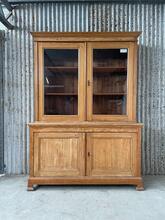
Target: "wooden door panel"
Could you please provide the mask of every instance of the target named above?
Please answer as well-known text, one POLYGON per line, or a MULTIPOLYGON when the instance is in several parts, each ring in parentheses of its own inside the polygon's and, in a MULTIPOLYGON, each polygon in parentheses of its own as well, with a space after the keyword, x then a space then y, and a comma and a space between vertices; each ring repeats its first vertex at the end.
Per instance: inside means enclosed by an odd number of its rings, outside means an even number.
POLYGON ((84 141, 84 134, 80 134, 74 133, 76 134, 68 133, 37 133, 35 134, 34 143, 34 175, 37 176, 79 176, 84 175, 84 167, 85 169, 84 160, 85 162, 84 155, 84 148, 85 150, 84 141))
POLYGON ((136 44, 132 42, 88 42, 87 45, 87 82, 88 80, 87 89, 87 119, 90 121, 134 121, 136 118, 136 68, 136 44), (119 50, 122 49, 127 50, 127 56, 126 63, 121 59, 116 59, 116 55, 112 53, 112 57, 106 57, 105 50, 119 50), (105 53, 105 57, 98 53, 99 62, 96 62, 94 55, 94 50, 103 50, 101 54, 105 53))
POLYGON ((36 120, 47 121, 81 121, 85 120, 86 112, 86 71, 85 73, 86 65, 86 48, 85 43, 81 43, 77 42, 73 43, 69 42, 55 43, 57 42, 39 42, 38 45, 38 68, 36 71, 35 87, 35 91, 37 91, 38 98, 38 102, 35 104, 37 113, 36 120), (73 53, 67 55, 68 51, 73 52, 77 51, 77 55, 75 58, 73 53), (58 57, 58 54, 62 54, 63 52, 63 57, 58 57))
POLYGON ((124 175, 130 176, 135 175, 136 169, 135 165, 136 143, 136 134, 132 133, 95 133, 93 134, 88 134, 87 139, 87 150, 88 154, 87 171, 87 175, 96 176, 126 176, 124 175))

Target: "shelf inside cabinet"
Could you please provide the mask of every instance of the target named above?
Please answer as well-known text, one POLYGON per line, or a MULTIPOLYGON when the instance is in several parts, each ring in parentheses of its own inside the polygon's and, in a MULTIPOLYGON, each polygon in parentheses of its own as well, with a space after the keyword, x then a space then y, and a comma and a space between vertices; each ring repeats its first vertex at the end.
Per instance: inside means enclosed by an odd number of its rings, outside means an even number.
POLYGON ((75 93, 45 93, 46 96, 76 96, 79 94, 75 93))
POLYGON ((117 95, 107 95, 103 96, 97 95, 99 96, 95 95, 93 97, 93 113, 96 114, 101 114, 110 115, 108 114, 115 115, 122 115, 126 114, 126 96, 124 95, 120 95, 121 94, 117 95))
POLYGON ((68 73, 77 73, 78 69, 78 67, 76 66, 45 66, 45 69, 50 71, 53 72, 62 72, 65 73, 63 72, 68 73))
POLYGON ((99 96, 124 96, 128 94, 124 93, 95 93, 92 95, 99 96))
POLYGON ((127 73, 127 68, 125 67, 110 67, 107 66, 103 67, 93 67, 94 74, 95 73, 127 73))

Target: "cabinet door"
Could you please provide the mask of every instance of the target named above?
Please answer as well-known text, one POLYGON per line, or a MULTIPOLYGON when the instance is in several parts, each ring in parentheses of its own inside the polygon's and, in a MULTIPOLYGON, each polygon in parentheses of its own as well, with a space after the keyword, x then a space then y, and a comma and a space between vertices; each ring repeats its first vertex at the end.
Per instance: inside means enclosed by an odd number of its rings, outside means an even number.
POLYGON ((38 83, 36 86, 37 88, 39 83, 39 89, 38 93, 39 99, 39 103, 35 105, 38 106, 38 116, 39 120, 53 121, 65 121, 84 120, 85 116, 85 108, 86 110, 85 101, 86 79, 85 64, 86 66, 85 52, 86 52, 84 43, 52 43, 54 42, 49 43, 43 42, 38 44, 38 52, 39 56, 38 69, 38 83))
POLYGON ((124 43, 116 42, 103 42, 97 43, 87 43, 87 76, 88 80, 87 95, 87 116, 88 120, 119 121, 135 120, 136 114, 135 116, 136 102, 135 100, 136 96, 135 92, 136 90, 136 81, 135 77, 136 63, 136 47, 135 43, 129 42, 122 42, 124 43))
POLYGON ((135 161, 136 161, 137 143, 137 137, 135 133, 94 133, 92 134, 88 134, 87 137, 87 175, 90 176, 133 176, 137 174, 137 167, 135 161))
POLYGON ((35 133, 34 136, 34 176, 83 176, 85 167, 84 160, 85 162, 84 155, 85 149, 84 134, 72 133, 35 133))

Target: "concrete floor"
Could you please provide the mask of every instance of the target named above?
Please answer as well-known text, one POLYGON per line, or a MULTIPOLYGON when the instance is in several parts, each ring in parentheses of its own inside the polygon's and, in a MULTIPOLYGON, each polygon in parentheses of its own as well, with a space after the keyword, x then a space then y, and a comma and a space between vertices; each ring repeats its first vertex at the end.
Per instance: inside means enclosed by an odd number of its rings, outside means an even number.
POLYGON ((37 191, 31 192, 26 192, 27 176, 20 176, 16 177, 0 177, 0 220, 75 220, 165 220, 165 176, 153 176, 155 177, 148 176, 144 178, 145 186, 145 191, 136 191, 134 186, 45 186, 39 187, 37 191))

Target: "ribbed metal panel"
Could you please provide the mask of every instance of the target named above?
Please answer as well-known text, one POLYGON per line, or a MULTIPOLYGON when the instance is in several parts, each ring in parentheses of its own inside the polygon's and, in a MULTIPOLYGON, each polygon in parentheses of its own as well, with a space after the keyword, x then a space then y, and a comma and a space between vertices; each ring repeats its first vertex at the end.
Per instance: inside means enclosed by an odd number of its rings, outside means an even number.
POLYGON ((45 2, 49 3, 52 2, 102 2, 117 3, 154 3, 152 2, 157 3, 164 3, 164 0, 100 0, 102 1, 98 0, 8 0, 9 3, 34 3, 38 2, 36 3, 45 2))
POLYGON ((3 101, 3 74, 4 70, 3 72, 4 60, 4 31, 0 31, 0 174, 4 172, 4 146, 3 142, 4 132, 3 125, 4 127, 4 119, 3 114, 4 110, 3 101))
POLYGON ((142 143, 142 161, 143 173, 148 174, 165 174, 165 4, 121 4, 99 3, 37 3, 33 4, 23 4, 14 10, 14 16, 12 21, 16 27, 15 30, 6 32, 5 57, 4 92, 4 129, 5 133, 4 137, 5 155, 6 172, 10 174, 13 173, 19 174, 28 172, 29 138, 29 132, 27 128, 27 123, 33 120, 33 47, 32 39, 30 31, 95 31, 143 31, 142 35, 139 40, 138 86, 138 109, 137 111, 138 121, 144 123, 142 143))

